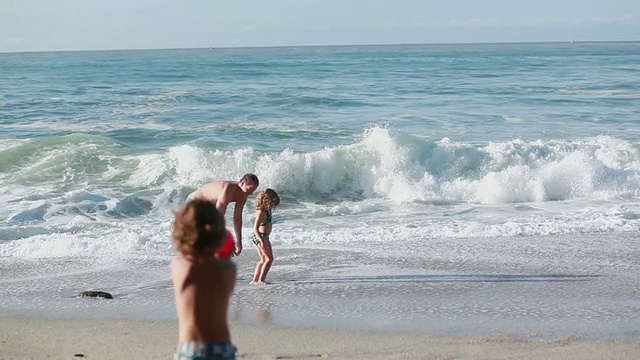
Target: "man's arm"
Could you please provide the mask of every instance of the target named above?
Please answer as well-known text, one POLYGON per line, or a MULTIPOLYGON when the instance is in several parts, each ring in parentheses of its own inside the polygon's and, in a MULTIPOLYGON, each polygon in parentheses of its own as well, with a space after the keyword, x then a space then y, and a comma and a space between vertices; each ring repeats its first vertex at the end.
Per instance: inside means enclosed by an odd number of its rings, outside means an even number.
POLYGON ((246 202, 246 198, 237 201, 235 206, 234 213, 234 228, 236 236, 236 250, 235 255, 239 255, 242 250, 242 221, 243 209, 246 202))

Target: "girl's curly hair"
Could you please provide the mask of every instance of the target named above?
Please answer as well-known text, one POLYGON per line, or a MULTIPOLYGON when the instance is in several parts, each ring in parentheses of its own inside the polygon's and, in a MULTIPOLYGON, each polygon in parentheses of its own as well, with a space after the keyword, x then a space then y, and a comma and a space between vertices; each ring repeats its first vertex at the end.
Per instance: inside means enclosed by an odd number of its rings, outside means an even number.
POLYGON ((183 205, 178 211, 175 216, 172 236, 173 244, 177 251, 189 258, 201 258, 215 253, 221 246, 226 236, 226 230, 224 216, 218 211, 213 203, 205 200, 194 200, 183 205))
POLYGON ((273 189, 269 188, 264 191, 258 194, 256 197, 255 210, 267 210, 280 204, 280 200, 279 196, 273 189))

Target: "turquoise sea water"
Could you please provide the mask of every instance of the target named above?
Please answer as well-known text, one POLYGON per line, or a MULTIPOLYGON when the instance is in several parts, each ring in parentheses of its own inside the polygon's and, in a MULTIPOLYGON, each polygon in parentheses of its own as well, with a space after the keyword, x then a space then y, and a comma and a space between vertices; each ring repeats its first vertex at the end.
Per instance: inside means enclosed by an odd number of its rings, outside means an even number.
MULTIPOLYGON (((165 266, 173 254, 168 240, 172 213, 190 191, 212 179, 236 179, 248 171, 259 175, 262 187, 274 187, 285 201, 275 214, 273 242, 281 257, 273 272, 275 282, 299 281, 337 285, 334 279, 401 276, 454 275, 609 275, 622 273, 622 288, 638 280, 640 217, 640 42, 622 43, 575 43, 259 48, 28 53, 0 53, 0 263, 2 267, 0 298, 6 309, 42 310, 53 306, 32 300, 41 292, 71 294, 90 286, 117 288, 134 305, 150 287, 162 293, 162 306, 171 301, 165 266), (147 277, 128 275, 130 285, 115 285, 103 275, 131 267, 153 269, 147 277), (555 259, 554 250, 566 255, 555 259)), ((249 275, 254 254, 246 238, 247 256, 239 258, 242 280, 249 275)), ((618 299, 638 309, 638 287, 618 299)), ((245 234, 249 234, 253 212, 245 208, 245 234)), ((592 316, 594 322, 606 323, 607 309, 592 316)), ((236 306, 242 309, 245 290, 240 286, 236 306)), ((293 285, 285 293, 303 295, 302 289, 293 285)), ((54 308, 77 307, 60 302, 54 308)))

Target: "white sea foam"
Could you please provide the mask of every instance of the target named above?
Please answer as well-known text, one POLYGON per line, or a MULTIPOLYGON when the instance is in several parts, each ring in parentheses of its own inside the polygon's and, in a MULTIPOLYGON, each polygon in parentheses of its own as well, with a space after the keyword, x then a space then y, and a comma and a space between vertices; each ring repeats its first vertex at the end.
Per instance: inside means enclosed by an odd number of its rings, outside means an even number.
MULTIPOLYGON (((347 251, 357 249, 373 254, 381 251, 397 255, 402 251, 399 247, 396 253, 386 248, 398 243, 416 245, 444 239, 482 238, 508 238, 515 237, 620 232, 640 232, 640 204, 628 204, 601 206, 565 203, 560 206, 540 205, 525 211, 495 206, 465 207, 460 205, 436 208, 417 204, 395 207, 387 202, 372 203, 366 201, 358 203, 346 202, 334 204, 305 204, 285 206, 274 214, 273 246, 288 248, 301 247, 347 251)), ((142 216, 112 218, 107 215, 68 213, 58 213, 53 208, 45 216, 51 230, 45 234, 9 239, 0 242, 0 256, 26 258, 92 256, 116 258, 170 256, 170 238, 171 210, 166 209, 142 216)), ((245 234, 251 234, 252 213, 248 208, 246 212, 245 234)), ((105 212, 112 211, 118 206, 115 200, 107 200, 105 212)), ((31 209, 37 209, 44 201, 32 202, 31 209)), ((425 253, 411 255, 419 258, 432 255, 425 253)))
MULTIPOLYGON (((570 141, 537 140, 533 141, 515 140, 482 144, 469 144, 445 138, 434 142, 419 138, 393 135, 387 127, 372 127, 352 143, 308 152, 296 152, 290 149, 278 152, 261 152, 249 147, 225 151, 185 144, 171 147, 165 152, 141 154, 124 153, 105 138, 82 135, 14 143, 0 151, 0 156, 11 156, 16 166, 0 173, 6 184, 0 191, 0 199, 5 205, 0 212, 0 255, 21 257, 74 256, 94 254, 119 258, 135 253, 157 256, 167 253, 167 231, 172 212, 191 190, 207 182, 218 179, 236 179, 248 171, 260 174, 261 188, 273 187, 281 193, 284 203, 275 218, 282 221, 276 241, 286 246, 325 246, 339 239, 349 239, 356 244, 371 244, 371 232, 383 234, 391 227, 394 234, 380 238, 412 242, 443 238, 502 237, 589 233, 639 230, 640 208, 640 149, 631 142, 606 136, 570 141)), ((251 217, 251 204, 244 211, 251 217)))
POLYGON ((503 118, 506 123, 512 123, 516 124, 525 123, 527 122, 527 120, 522 118, 505 115, 500 116, 503 118))
MULTIPOLYGON (((68 131, 80 133, 140 129, 155 130, 160 131, 174 129, 171 125, 158 123, 151 119, 144 121, 131 121, 123 120, 104 122, 87 122, 84 115, 76 118, 68 119, 64 121, 46 119, 22 123, 14 123, 0 124, 0 129, 11 130, 23 130, 25 129, 59 131, 68 131)), ((120 113, 128 115, 134 115, 151 113, 160 111, 148 108, 131 111, 133 110, 114 111, 114 113, 120 113)))
POLYGON ((542 87, 520 87, 515 89, 526 92, 543 93, 555 93, 575 95, 591 97, 613 97, 634 96, 638 96, 638 92, 631 89, 622 89, 624 88, 617 89, 613 88, 609 89, 597 89, 575 88, 564 88, 542 87))

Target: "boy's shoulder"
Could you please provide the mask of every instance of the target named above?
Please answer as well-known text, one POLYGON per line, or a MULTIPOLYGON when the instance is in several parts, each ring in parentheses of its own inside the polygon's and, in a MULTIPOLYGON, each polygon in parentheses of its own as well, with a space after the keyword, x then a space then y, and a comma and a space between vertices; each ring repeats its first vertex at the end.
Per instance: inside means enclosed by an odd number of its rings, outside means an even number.
POLYGON ((178 268, 182 268, 183 267, 188 266, 189 262, 189 260, 188 260, 182 256, 174 256, 171 262, 171 266, 172 270, 174 270, 178 268))
POLYGON ((201 262, 194 262, 183 257, 178 257, 173 259, 171 267, 173 279, 185 279, 191 276, 195 276, 196 278, 211 279, 217 279, 223 283, 228 284, 234 283, 237 273, 237 267, 232 261, 213 259, 201 262))
POLYGON ((216 271, 220 271, 224 272, 231 271, 236 271, 237 267, 234 262, 228 260, 224 260, 213 258, 201 262, 199 261, 194 261, 183 256, 177 256, 172 259, 171 266, 173 268, 191 268, 210 269, 216 271))
POLYGON ((212 266, 213 266, 220 271, 224 273, 234 273, 237 271, 237 267, 235 263, 234 262, 229 260, 225 260, 215 259, 216 260, 212 260, 212 266))

